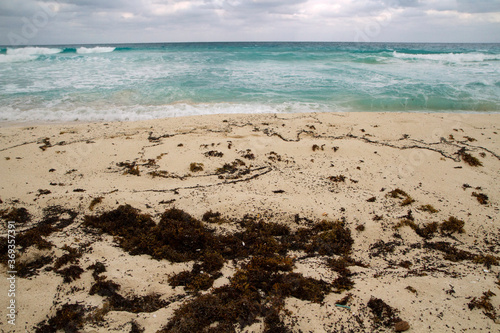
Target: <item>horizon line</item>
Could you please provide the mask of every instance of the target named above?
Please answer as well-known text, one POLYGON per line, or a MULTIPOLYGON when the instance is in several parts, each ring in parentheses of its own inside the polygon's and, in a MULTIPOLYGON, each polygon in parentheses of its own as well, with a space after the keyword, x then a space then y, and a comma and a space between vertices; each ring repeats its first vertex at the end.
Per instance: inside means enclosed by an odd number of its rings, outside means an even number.
POLYGON ((143 44, 205 44, 228 43, 226 44, 235 43, 262 43, 260 44, 269 43, 298 43, 329 43, 333 44, 335 43, 339 44, 343 43, 348 44, 500 44, 500 42, 424 42, 412 41, 408 42, 394 41, 367 41, 369 42, 361 41, 288 41, 284 40, 282 41, 276 40, 278 41, 181 41, 159 42, 112 42, 108 43, 104 42, 98 43, 67 43, 45 44, 36 44, 14 45, 0 45, 0 47, 13 47, 17 48, 26 47, 55 46, 83 46, 90 45, 94 46, 107 45, 120 45, 143 44))

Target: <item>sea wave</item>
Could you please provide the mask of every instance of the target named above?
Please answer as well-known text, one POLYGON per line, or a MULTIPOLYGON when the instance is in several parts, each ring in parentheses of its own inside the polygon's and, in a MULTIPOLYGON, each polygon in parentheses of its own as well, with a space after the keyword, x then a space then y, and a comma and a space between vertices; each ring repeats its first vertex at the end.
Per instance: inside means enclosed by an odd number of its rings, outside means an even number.
MULTIPOLYGON (((139 105, 130 106, 126 107, 112 104, 102 105, 94 104, 80 105, 68 112, 68 106, 54 107, 41 107, 25 110, 21 110, 17 107, 13 106, 0 106, 0 121, 25 122, 39 121, 39 122, 106 121, 134 121, 186 116, 191 116, 213 114, 249 114, 274 113, 328 112, 329 108, 320 104, 310 103, 283 103, 274 105, 254 103, 201 103, 179 102, 170 104, 153 106, 139 105)), ((336 111, 344 111, 344 109, 340 108, 336 111)))
POLYGON ((43 55, 48 55, 61 53, 64 50, 57 48, 33 47, 24 47, 22 48, 7 48, 6 53, 8 55, 14 56, 43 55))
POLYGON ((76 52, 79 54, 83 54, 102 53, 108 53, 112 52, 117 48, 115 47, 95 47, 89 48, 85 47, 81 47, 76 50, 76 52))
POLYGON ((500 54, 471 53, 436 53, 420 54, 400 53, 394 50, 393 55, 395 58, 404 59, 431 60, 429 61, 442 61, 455 63, 470 62, 479 62, 500 60, 500 54))
POLYGON ((8 55, 0 54, 0 63, 7 63, 22 62, 26 62, 34 60, 38 57, 37 56, 31 55, 8 55))

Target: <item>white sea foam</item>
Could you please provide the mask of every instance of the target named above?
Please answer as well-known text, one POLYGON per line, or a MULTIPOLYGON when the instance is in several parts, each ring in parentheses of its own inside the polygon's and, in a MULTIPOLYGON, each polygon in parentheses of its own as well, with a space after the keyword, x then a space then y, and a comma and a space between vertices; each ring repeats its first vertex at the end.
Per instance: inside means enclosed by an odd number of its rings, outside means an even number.
POLYGON ((133 121, 157 119, 170 117, 191 116, 213 114, 236 114, 243 113, 248 114, 277 113, 315 112, 320 111, 321 107, 315 104, 303 103, 285 103, 276 105, 254 104, 210 103, 177 103, 165 105, 151 106, 138 105, 127 107, 122 107, 110 105, 84 105, 76 106, 69 112, 68 105, 56 107, 47 105, 46 107, 23 110, 10 106, 0 107, 0 121, 27 122, 62 122, 81 121, 85 122, 90 121, 133 121))
POLYGON ((451 53, 429 54, 418 54, 400 53, 394 50, 393 57, 401 59, 415 59, 437 61, 441 61, 457 63, 464 62, 481 62, 495 60, 500 60, 500 54, 469 53, 451 53))
POLYGON ((76 52, 79 54, 83 54, 102 53, 108 53, 112 52, 117 48, 113 47, 97 47, 89 48, 85 47, 81 47, 76 50, 76 52))
POLYGON ((32 47, 24 47, 22 48, 7 48, 6 54, 14 56, 15 55, 25 56, 30 55, 48 55, 61 53, 63 51, 62 49, 54 48, 32 47))
POLYGON ((34 60, 38 57, 30 55, 10 55, 0 54, 0 63, 13 62, 24 62, 34 60))

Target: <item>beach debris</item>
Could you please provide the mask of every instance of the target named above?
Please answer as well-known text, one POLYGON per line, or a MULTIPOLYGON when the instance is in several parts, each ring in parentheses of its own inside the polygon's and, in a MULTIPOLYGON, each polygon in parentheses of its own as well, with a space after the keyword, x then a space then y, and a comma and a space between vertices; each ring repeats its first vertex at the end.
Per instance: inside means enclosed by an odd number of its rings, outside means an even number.
POLYGON ((58 270, 54 270, 54 273, 55 272, 63 277, 63 283, 69 283, 80 278, 81 275, 84 271, 80 266, 76 265, 72 265, 68 267, 63 269, 58 270))
POLYGON ((204 170, 203 167, 204 167, 203 163, 196 163, 194 162, 190 164, 190 168, 189 168, 191 172, 199 172, 204 170))
POLYGON ((482 295, 479 299, 475 297, 468 303, 468 307, 471 311, 474 309, 478 308, 483 310, 483 314, 494 321, 496 324, 499 320, 495 307, 493 305, 490 300, 492 296, 496 296, 497 295, 489 290, 487 292, 483 292, 483 297, 482 295))
POLYGON ((458 249, 449 243, 442 241, 437 242, 424 242, 424 248, 432 249, 440 251, 444 253, 444 259, 455 262, 466 260, 473 260, 476 256, 470 252, 458 249))
POLYGON ((313 152, 317 151, 318 150, 324 150, 324 148, 325 144, 324 144, 320 146, 316 144, 315 143, 312 147, 313 152))
POLYGON ((441 223, 440 228, 442 234, 450 235, 456 232, 460 234, 465 233, 465 231, 463 228, 465 222, 456 218, 457 217, 450 216, 449 219, 441 223))
POLYGON ((105 197, 100 196, 100 197, 93 198, 89 206, 89 210, 92 211, 94 210, 95 206, 101 203, 104 198, 105 197))
POLYGON ((351 294, 353 293, 349 293, 341 299, 335 302, 336 305, 345 306, 346 306, 351 299, 353 295, 351 294))
POLYGON ((91 270, 93 271, 92 274, 93 278, 97 281, 99 279, 99 275, 102 273, 106 272, 106 266, 102 263, 98 261, 97 262, 88 267, 87 270, 91 270))
POLYGON ((409 286, 405 287, 405 289, 415 294, 418 294, 417 290, 413 287, 412 286, 409 286))
POLYGON ((475 263, 482 264, 488 269, 492 268, 490 267, 493 266, 497 266, 499 265, 499 261, 497 257, 493 255, 489 254, 485 255, 477 255, 473 260, 475 263))
POLYGON ((381 299, 372 296, 367 304, 368 307, 372 312, 374 316, 374 321, 377 326, 382 325, 386 327, 390 327, 401 321, 397 314, 399 311, 393 308, 387 304, 381 299))
POLYGON ((330 181, 338 183, 339 182, 345 182, 346 178, 344 175, 339 175, 337 176, 331 176, 328 178, 330 181))
POLYGON ((236 160, 230 163, 226 163, 221 167, 216 169, 216 173, 219 179, 238 179, 245 175, 249 174, 251 172, 250 168, 246 167, 246 163, 240 159, 236 159, 236 160))
MULTIPOLYGON (((248 215, 238 222, 242 230, 226 234, 218 234, 183 211, 176 209, 167 210, 157 225, 148 214, 143 214, 130 206, 120 206, 115 210, 96 216, 85 216, 85 225, 99 229, 114 236, 119 245, 131 254, 148 254, 157 259, 165 259, 175 262, 196 261, 191 269, 169 276, 168 283, 173 286, 181 286, 196 296, 176 310, 171 320, 164 328, 165 332, 180 332, 189 327, 193 330, 201 331, 209 326, 234 327, 239 324, 243 328, 253 323, 260 317, 268 325, 280 326, 281 303, 288 297, 320 303, 330 291, 341 292, 354 286, 348 266, 363 265, 348 258, 353 242, 350 231, 342 221, 320 221, 308 227, 302 227, 293 232, 284 224, 265 222, 248 215), (310 256, 330 255, 338 257, 327 262, 329 267, 340 275, 331 283, 292 272, 295 259, 286 254, 293 250, 305 251, 310 256), (220 270, 229 259, 244 262, 231 278, 228 284, 211 290, 214 280, 221 276, 220 270), (205 289, 208 293, 200 294, 205 289)), ((221 213, 209 211, 203 215, 203 221, 212 223, 221 219, 221 213)), ((103 279, 92 291, 97 293, 100 287, 116 293, 116 286, 103 279)), ((114 296, 109 296, 108 302, 112 302, 114 296)))
POLYGON ((399 321, 394 324, 394 328, 395 332, 402 332, 406 331, 410 329, 410 324, 406 321, 400 320, 402 321, 399 321))
POLYGON ((356 226, 355 229, 356 230, 360 232, 365 230, 366 226, 365 228, 365 225, 360 224, 356 226))
POLYGON ((476 197, 479 203, 483 205, 487 205, 489 199, 487 195, 483 193, 472 192, 472 196, 476 197))
POLYGON ((119 291, 121 287, 120 285, 109 280, 106 280, 103 278, 93 275, 96 280, 96 281, 91 287, 89 293, 89 295, 93 295, 97 294, 97 295, 105 297, 109 297, 113 295, 118 291, 119 291))
POLYGON ((38 324, 36 328, 36 333, 51 332, 55 332, 59 330, 66 332, 79 332, 84 325, 85 321, 85 316, 86 310, 84 306, 75 302, 74 304, 64 304, 61 308, 57 310, 54 316, 47 320, 45 320, 38 324))
POLYGON ((0 218, 4 219, 6 221, 13 221, 18 224, 23 225, 31 221, 31 215, 26 208, 22 207, 19 208, 13 207, 9 209, 0 210, 0 218))
POLYGON ((402 244, 398 241, 384 242, 383 240, 379 240, 370 246, 371 253, 370 254, 371 257, 377 257, 381 255, 385 256, 390 253, 393 253, 396 247, 401 245, 402 244))
POLYGON ((429 204, 425 204, 427 205, 423 205, 418 208, 422 211, 423 211, 431 213, 436 213, 440 211, 436 209, 431 205, 429 204))
POLYGON ((427 223, 424 227, 420 227, 414 222, 413 218, 411 219, 406 218, 402 220, 394 227, 394 229, 398 229, 404 226, 408 226, 414 230, 417 234, 423 238, 428 239, 432 238, 432 237, 437 231, 439 227, 439 225, 437 222, 433 222, 427 223))
POLYGON ((463 146, 457 153, 462 160, 469 165, 474 167, 483 166, 482 162, 477 159, 477 158, 466 152, 465 146, 464 148, 463 146))
POLYGON ((398 188, 397 188, 394 190, 390 191, 387 195, 388 197, 404 200, 401 202, 401 206, 405 206, 409 205, 415 201, 411 196, 404 191, 398 188))
POLYGON ((245 150, 247 151, 242 152, 242 155, 241 156, 246 159, 253 160, 255 159, 255 156, 250 149, 245 150))
POLYGON ((43 143, 43 145, 38 147, 41 149, 44 151, 48 148, 52 147, 52 144, 50 143, 50 139, 47 137, 38 141, 37 143, 43 143))
POLYGON ((46 255, 42 255, 40 256, 35 256, 32 260, 28 260, 17 263, 16 264, 17 277, 26 278, 32 277, 38 275, 39 270, 45 266, 51 264, 53 261, 53 257, 46 255))
POLYGON ((177 199, 173 199, 169 200, 163 200, 158 203, 159 204, 170 204, 175 202, 176 200, 177 199))
POLYGON ((131 174, 130 175, 140 176, 140 173, 138 165, 137 166, 135 161, 133 162, 120 162, 116 164, 119 167, 123 168, 123 175, 131 174))
POLYGON ((51 194, 51 191, 47 189, 38 189, 38 194, 35 196, 38 196, 39 198, 39 196, 51 194))
POLYGON ((224 155, 223 153, 218 151, 212 150, 207 152, 206 152, 203 154, 207 157, 223 157, 224 155))

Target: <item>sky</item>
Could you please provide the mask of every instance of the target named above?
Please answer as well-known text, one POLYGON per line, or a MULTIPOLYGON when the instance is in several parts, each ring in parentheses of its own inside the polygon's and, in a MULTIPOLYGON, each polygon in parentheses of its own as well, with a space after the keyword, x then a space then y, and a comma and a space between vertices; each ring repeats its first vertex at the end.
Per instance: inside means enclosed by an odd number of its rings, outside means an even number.
POLYGON ((303 41, 410 42, 500 42, 500 0, 276 0, 55 0, 1 0, 0 5, 0 45, 98 44, 105 43, 177 42, 241 41, 303 41))

